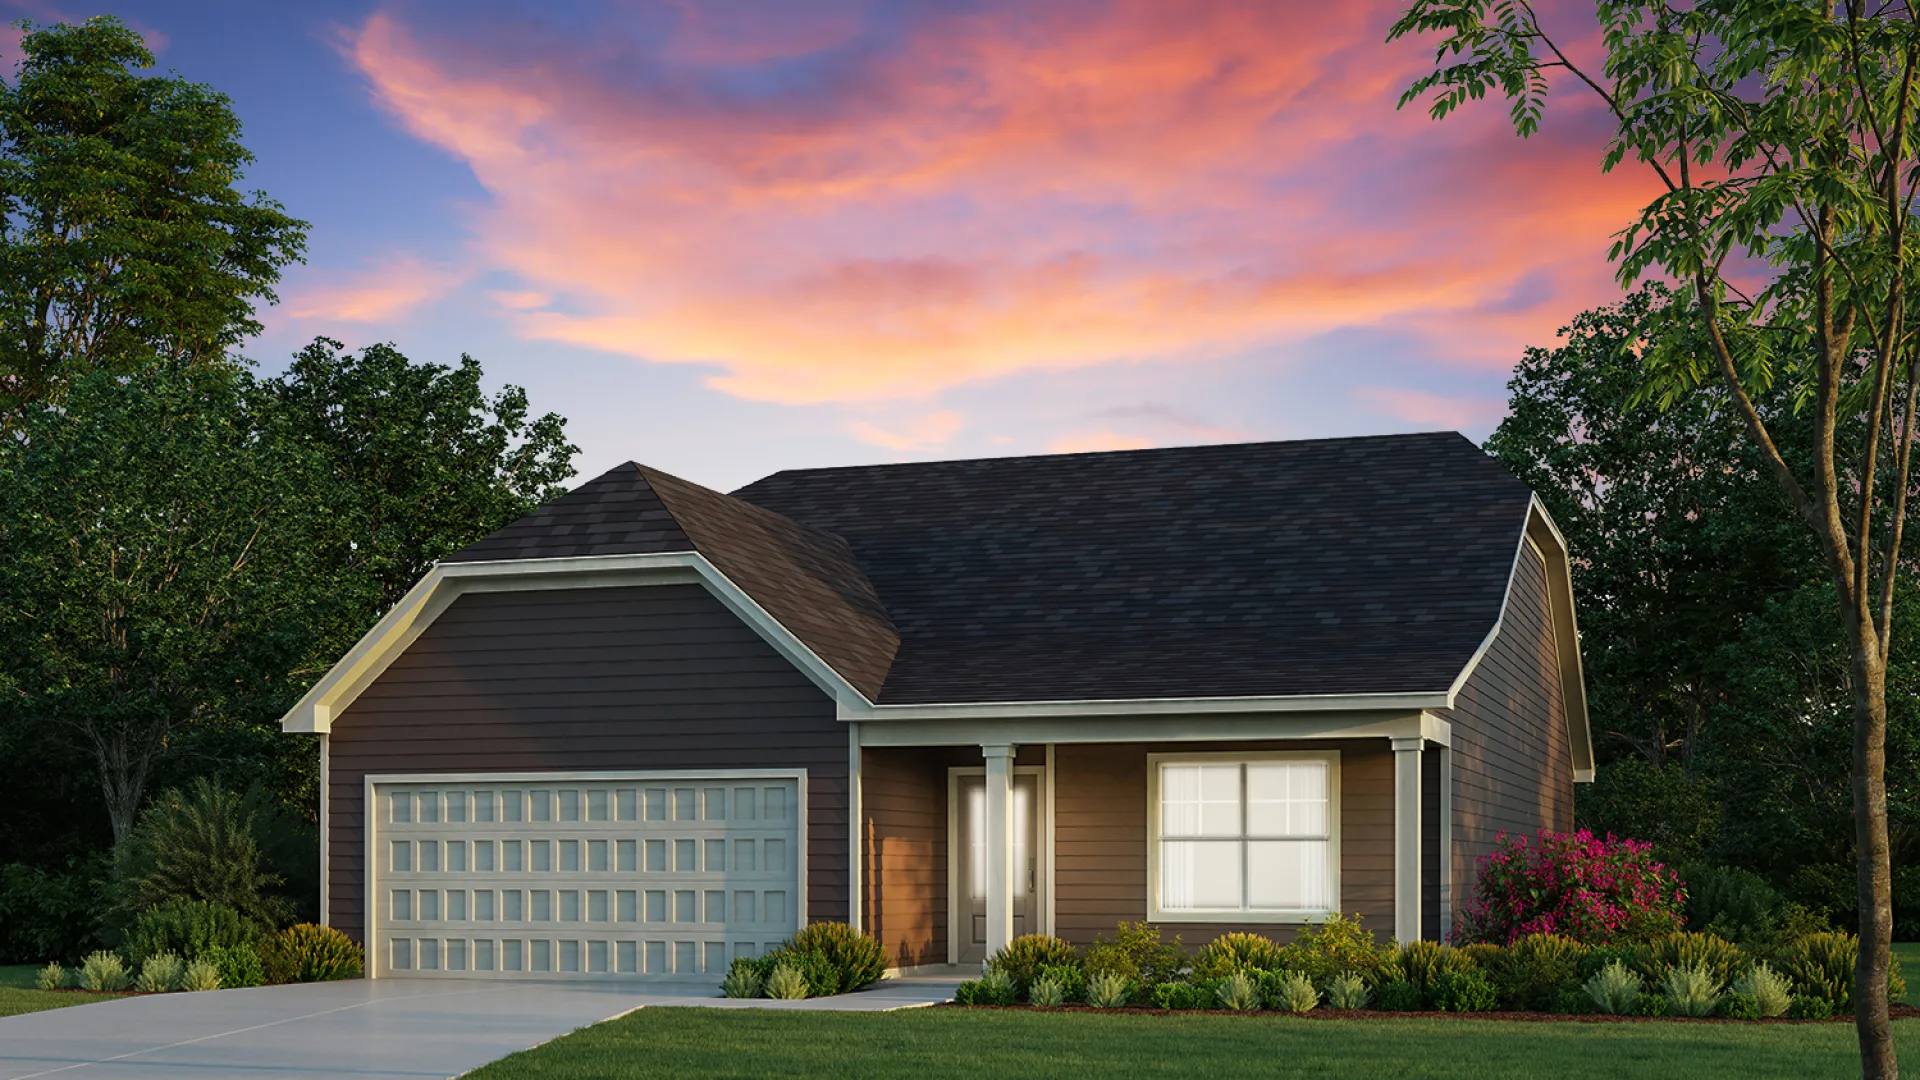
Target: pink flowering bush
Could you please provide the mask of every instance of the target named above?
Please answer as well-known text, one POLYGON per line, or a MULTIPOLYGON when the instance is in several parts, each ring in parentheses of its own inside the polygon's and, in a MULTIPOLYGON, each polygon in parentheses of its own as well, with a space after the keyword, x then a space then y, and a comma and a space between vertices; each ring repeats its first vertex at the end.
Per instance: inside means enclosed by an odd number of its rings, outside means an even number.
POLYGON ((1499 835, 1495 850, 1479 859, 1476 897, 1459 920, 1455 935, 1461 942, 1511 943, 1530 934, 1558 934, 1592 946, 1647 940, 1683 929, 1686 893, 1677 875, 1651 857, 1651 844, 1607 835, 1604 840, 1583 829, 1569 835, 1543 830, 1534 838, 1499 835))

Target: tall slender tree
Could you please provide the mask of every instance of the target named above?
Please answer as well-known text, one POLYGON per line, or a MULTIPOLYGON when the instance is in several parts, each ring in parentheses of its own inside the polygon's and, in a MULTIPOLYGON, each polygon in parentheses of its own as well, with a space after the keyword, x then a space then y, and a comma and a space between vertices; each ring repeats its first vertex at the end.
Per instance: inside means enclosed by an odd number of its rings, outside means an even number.
POLYGON ((1853 800, 1861 940, 1854 997, 1863 1076, 1873 1080, 1897 1078, 1887 985, 1892 922, 1886 785, 1887 675, 1920 375, 1906 293, 1916 258, 1908 239, 1919 182, 1920 26, 1911 3, 1821 0, 1600 0, 1592 22, 1550 27, 1526 0, 1413 0, 1390 30, 1389 38, 1438 35, 1434 67, 1407 87, 1401 105, 1426 97, 1437 120, 1490 93, 1506 98, 1514 131, 1523 138, 1537 131, 1556 77, 1599 99, 1615 126, 1599 160, 1604 171, 1631 161, 1657 179, 1658 193, 1617 235, 1611 254, 1624 285, 1653 272, 1684 286, 1686 301, 1662 315, 1679 327, 1649 327, 1644 394, 1668 406, 1715 385, 1726 394, 1768 471, 1819 544, 1851 662, 1853 800), (1776 391, 1791 396, 1808 419, 1802 453, 1791 453, 1756 400, 1776 391), (1583 64, 1568 43, 1597 37, 1604 55, 1597 65, 1583 64))

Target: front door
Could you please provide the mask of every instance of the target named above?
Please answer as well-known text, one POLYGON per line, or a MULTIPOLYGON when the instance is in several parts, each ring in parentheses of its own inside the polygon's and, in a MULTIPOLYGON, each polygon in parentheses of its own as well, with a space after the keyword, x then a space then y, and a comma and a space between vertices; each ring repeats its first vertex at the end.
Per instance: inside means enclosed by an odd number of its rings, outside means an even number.
MULTIPOLYGON (((954 960, 962 964, 978 964, 986 959, 987 902, 985 893, 986 839, 985 779, 983 770, 954 770, 953 777, 955 814, 950 842, 957 857, 953 897, 958 932, 954 960)), ((1039 930, 1042 843, 1040 829, 1040 769, 1017 769, 1012 779, 1012 808, 1014 873, 1013 888, 1013 934, 1017 936, 1039 930)))

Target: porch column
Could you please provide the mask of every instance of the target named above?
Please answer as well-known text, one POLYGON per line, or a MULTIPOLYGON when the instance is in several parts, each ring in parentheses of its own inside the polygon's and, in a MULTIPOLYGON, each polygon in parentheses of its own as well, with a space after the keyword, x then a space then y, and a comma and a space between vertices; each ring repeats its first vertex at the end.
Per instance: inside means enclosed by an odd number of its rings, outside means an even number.
POLYGON ((1402 943, 1421 938, 1421 854, 1420 850, 1422 738, 1393 738, 1392 745, 1395 766, 1394 831, 1394 935, 1402 943))
POLYGON ((1012 939, 1014 863, 1012 787, 1012 764, 1016 748, 1013 744, 988 744, 981 746, 985 762, 984 887, 986 906, 986 955, 990 958, 1012 939))
POLYGON ((1453 858, 1452 825, 1454 788, 1451 746, 1442 745, 1437 747, 1439 780, 1438 804, 1439 860, 1439 919, 1443 937, 1453 932, 1453 858))

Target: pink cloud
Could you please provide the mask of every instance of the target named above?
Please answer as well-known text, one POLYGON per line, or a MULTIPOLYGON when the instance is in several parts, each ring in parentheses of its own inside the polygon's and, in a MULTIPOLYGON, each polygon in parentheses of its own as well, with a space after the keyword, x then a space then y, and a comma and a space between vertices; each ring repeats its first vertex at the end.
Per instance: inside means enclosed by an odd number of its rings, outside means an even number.
POLYGON ((1506 412, 1506 401, 1499 397, 1452 397, 1409 388, 1378 386, 1364 386, 1355 391, 1355 396, 1376 411, 1400 420, 1434 429, 1462 430, 1479 428, 1496 423, 1506 412))
POLYGON ((1607 237, 1646 195, 1638 180, 1598 175, 1589 113, 1563 109, 1541 138, 1518 144, 1493 107, 1438 126, 1391 103, 1427 53, 1379 44, 1392 6, 1121 2, 1097 6, 1054 0, 904 16, 885 45, 866 45, 848 5, 773 6, 767 18, 702 16, 703 8, 641 4, 621 10, 682 14, 655 38, 528 36, 493 42, 465 19, 453 36, 423 36, 387 12, 369 17, 343 44, 376 98, 407 130, 461 158, 493 197, 472 221, 479 259, 532 293, 566 295, 566 309, 507 303, 520 334, 664 362, 713 365, 712 385, 742 397, 783 402, 871 401, 922 396, 971 381, 1121 361, 1191 362, 1346 327, 1390 325, 1429 335, 1440 355, 1465 364, 1510 364, 1519 344, 1548 336, 1572 309, 1615 292, 1601 262, 1607 237))
POLYGON ((1072 453, 1139 449, 1150 448, 1158 445, 1155 441, 1137 436, 1121 434, 1105 428, 1062 435, 1046 447, 1048 453, 1072 453))
POLYGON ((287 317, 298 320, 318 320, 369 323, 404 317, 422 305, 443 298, 466 279, 466 275, 447 267, 430 264, 410 254, 400 253, 388 256, 368 270, 359 273, 297 283, 283 305, 287 317))
POLYGON ((847 425, 847 432, 864 443, 899 451, 919 451, 936 450, 948 444, 964 428, 964 418, 958 413, 950 411, 938 411, 918 417, 903 429, 888 429, 867 421, 854 421, 847 425))

